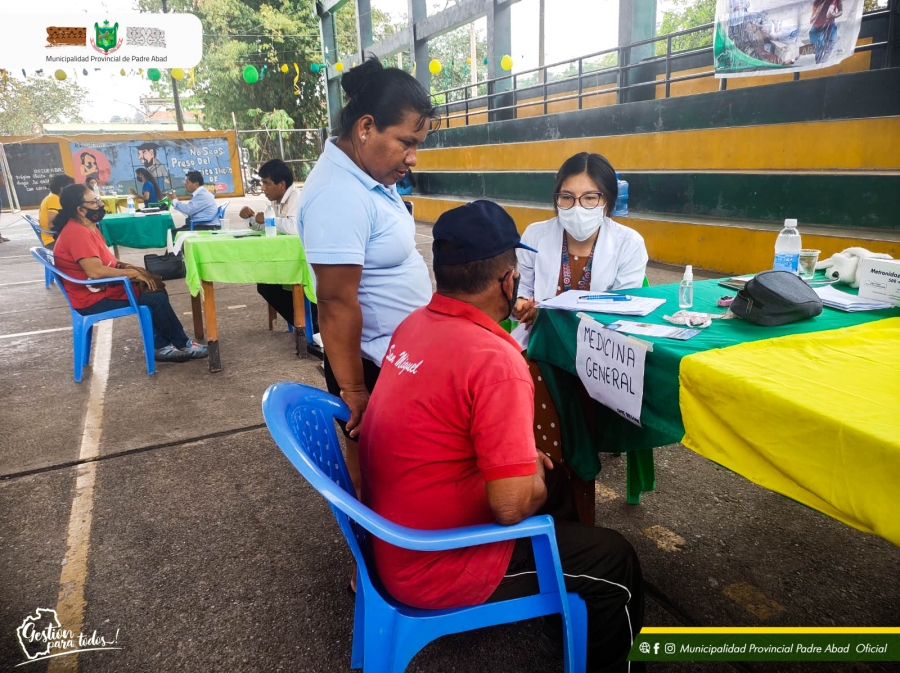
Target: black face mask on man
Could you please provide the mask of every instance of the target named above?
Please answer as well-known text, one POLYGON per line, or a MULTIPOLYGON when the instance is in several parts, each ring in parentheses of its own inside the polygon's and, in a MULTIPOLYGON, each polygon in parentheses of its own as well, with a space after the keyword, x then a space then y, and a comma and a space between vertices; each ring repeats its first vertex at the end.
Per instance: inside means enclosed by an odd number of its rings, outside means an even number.
POLYGON ((95 209, 85 208, 86 212, 85 218, 94 223, 98 223, 103 220, 107 212, 104 206, 99 207, 95 209))

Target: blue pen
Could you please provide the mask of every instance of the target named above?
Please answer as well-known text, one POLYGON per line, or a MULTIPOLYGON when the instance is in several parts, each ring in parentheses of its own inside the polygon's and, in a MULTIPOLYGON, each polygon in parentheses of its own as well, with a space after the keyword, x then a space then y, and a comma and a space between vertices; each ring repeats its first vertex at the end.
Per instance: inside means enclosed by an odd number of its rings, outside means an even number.
POLYGON ((586 295, 580 298, 579 301, 628 301, 632 298, 627 295, 601 294, 595 294, 591 295, 586 295))

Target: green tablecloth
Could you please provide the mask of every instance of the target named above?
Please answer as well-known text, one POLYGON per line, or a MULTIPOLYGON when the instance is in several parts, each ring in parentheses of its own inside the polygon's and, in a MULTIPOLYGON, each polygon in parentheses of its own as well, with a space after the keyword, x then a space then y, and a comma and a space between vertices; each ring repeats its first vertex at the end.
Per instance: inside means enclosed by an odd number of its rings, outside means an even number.
POLYGON ((313 275, 307 262, 301 241, 297 235, 280 235, 270 238, 266 237, 260 232, 238 237, 225 233, 203 231, 187 238, 183 247, 186 269, 186 283, 192 295, 200 293, 202 281, 237 283, 259 283, 289 285, 302 284, 306 295, 310 302, 316 303, 313 275))
MULTIPOLYGON (((748 342, 794 334, 836 329, 900 315, 900 309, 847 313, 827 308, 816 318, 778 327, 761 327, 739 319, 718 320, 689 341, 653 338, 654 348, 646 357, 641 427, 634 425, 599 403, 593 405, 596 431, 593 437, 583 414, 577 391, 581 383, 575 371, 577 315, 573 312, 558 310, 539 310, 528 345, 528 357, 538 362, 560 416, 564 457, 578 476, 586 480, 592 480, 602 467, 597 451, 628 454, 628 502, 638 502, 640 492, 655 489, 655 474, 652 451, 644 450, 679 442, 684 435, 679 402, 679 366, 682 358, 693 353, 748 342)), ((626 291, 629 295, 664 298, 666 303, 647 317, 619 316, 590 313, 601 322, 608 324, 618 319, 657 324, 669 324, 661 318, 677 311, 678 283, 626 291)), ((716 280, 695 282, 693 311, 723 314, 725 310, 716 305, 717 298, 735 293, 718 285, 716 280)))
POLYGON ((162 248, 166 246, 166 233, 170 230, 174 230, 175 226, 171 214, 164 212, 140 217, 127 213, 117 213, 107 214, 100 223, 100 228, 108 245, 115 245, 132 248, 162 248))

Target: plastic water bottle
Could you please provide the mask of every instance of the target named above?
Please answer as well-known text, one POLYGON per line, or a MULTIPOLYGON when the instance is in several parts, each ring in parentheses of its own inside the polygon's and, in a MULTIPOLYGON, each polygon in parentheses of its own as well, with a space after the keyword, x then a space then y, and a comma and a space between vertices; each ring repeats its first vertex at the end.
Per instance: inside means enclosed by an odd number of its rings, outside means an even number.
POLYGON ((101 198, 101 190, 99 184, 95 184, 93 189, 95 196, 96 199, 100 200, 101 198))
POLYGON ((135 203, 133 197, 130 195, 128 195, 127 200, 127 210, 129 214, 135 214, 135 203))
POLYGON ((620 179, 620 173, 616 173, 618 192, 617 198, 614 205, 613 215, 620 216, 628 216, 628 202, 629 184, 627 181, 620 179))
POLYGON ((795 274, 799 274, 799 256, 801 249, 801 237, 797 229, 797 219, 786 219, 783 230, 778 235, 775 245, 775 252, 773 269, 778 270, 788 271, 795 274))
POLYGON ((692 307, 693 299, 693 282, 692 265, 687 265, 681 283, 680 283, 678 296, 679 306, 682 309, 689 309, 692 307))
POLYGON ((273 237, 277 235, 277 231, 275 221, 275 213, 272 206, 268 205, 264 212, 264 225, 266 237, 273 237))

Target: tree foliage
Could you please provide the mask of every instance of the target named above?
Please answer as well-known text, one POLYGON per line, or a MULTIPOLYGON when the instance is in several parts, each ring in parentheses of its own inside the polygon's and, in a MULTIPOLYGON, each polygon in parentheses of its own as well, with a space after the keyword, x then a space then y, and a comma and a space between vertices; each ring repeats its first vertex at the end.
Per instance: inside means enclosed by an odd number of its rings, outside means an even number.
MULTIPOLYGON (((715 18, 716 0, 674 0, 673 10, 663 12, 663 17, 657 30, 657 34, 662 35, 685 30, 713 22, 715 18)), ((672 40, 672 52, 696 49, 712 46, 713 30, 709 29, 678 37, 672 40)), ((661 55, 666 53, 666 41, 656 42, 656 54, 661 55)))
POLYGON ((43 133, 44 125, 64 121, 81 122, 80 107, 88 92, 72 80, 60 81, 46 75, 23 80, 6 75, 0 83, 0 135, 29 135, 43 133))
MULTIPOLYGON (((193 12, 203 24, 204 50, 202 61, 180 88, 190 97, 192 105, 202 109, 205 124, 214 128, 233 128, 232 112, 239 129, 257 128, 262 114, 270 121, 290 119, 292 125, 285 128, 317 128, 324 125, 326 116, 324 88, 324 75, 311 73, 310 64, 323 62, 314 3, 301 0, 168 0, 169 12, 193 12), (248 64, 264 72, 256 84, 245 83, 241 73, 248 64), (281 66, 288 65, 288 73, 281 73, 281 66), (300 93, 294 93, 295 80, 300 93)), ((312 135, 290 134, 286 139, 285 155, 291 158, 305 158, 317 150, 312 135)), ((138 0, 142 11, 161 11, 161 0, 138 0)), ((166 77, 160 89, 171 97, 171 81, 166 77)))

